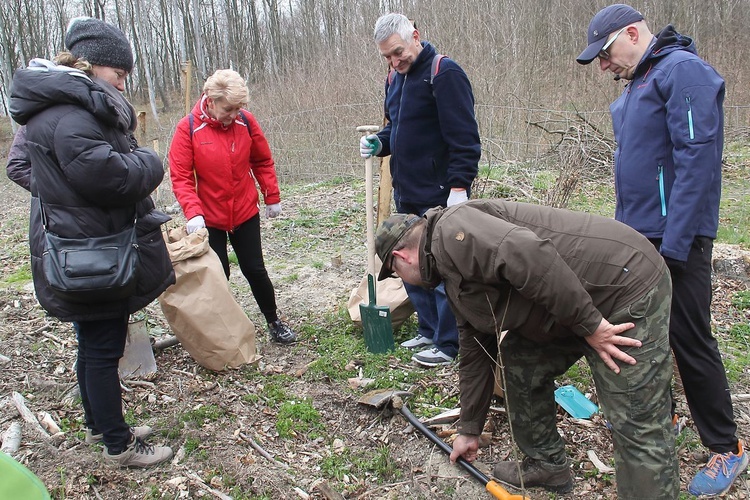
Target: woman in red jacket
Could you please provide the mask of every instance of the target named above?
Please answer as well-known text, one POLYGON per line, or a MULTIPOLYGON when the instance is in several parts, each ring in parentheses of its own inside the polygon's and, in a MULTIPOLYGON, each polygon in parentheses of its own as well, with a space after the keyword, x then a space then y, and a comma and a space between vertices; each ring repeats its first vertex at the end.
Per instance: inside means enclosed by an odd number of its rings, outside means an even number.
POLYGON ((248 102, 248 90, 244 80, 236 71, 225 69, 216 71, 205 83, 203 93, 190 114, 178 122, 169 152, 169 167, 173 190, 187 220, 188 234, 204 226, 208 230, 210 246, 220 258, 228 279, 229 263, 227 251, 227 237, 232 245, 242 272, 248 281, 258 305, 268 324, 272 339, 283 344, 295 342, 296 336, 287 323, 278 318, 274 289, 264 264, 261 242, 258 183, 266 208, 266 216, 272 218, 281 213, 279 188, 274 163, 268 143, 258 123, 252 114, 242 108, 248 102))

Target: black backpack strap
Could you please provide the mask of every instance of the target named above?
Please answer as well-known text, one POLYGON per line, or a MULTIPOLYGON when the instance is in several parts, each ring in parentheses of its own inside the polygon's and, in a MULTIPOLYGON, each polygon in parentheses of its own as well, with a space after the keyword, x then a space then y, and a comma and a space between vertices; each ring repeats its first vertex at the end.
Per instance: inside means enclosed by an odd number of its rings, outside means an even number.
POLYGON ((240 110, 239 114, 242 120, 245 124, 247 128, 249 136, 250 134, 251 136, 251 130, 249 121, 242 110, 240 110))
POLYGON ((188 116, 189 124, 190 136, 191 140, 192 140, 194 129, 194 118, 192 113, 191 112, 188 116))

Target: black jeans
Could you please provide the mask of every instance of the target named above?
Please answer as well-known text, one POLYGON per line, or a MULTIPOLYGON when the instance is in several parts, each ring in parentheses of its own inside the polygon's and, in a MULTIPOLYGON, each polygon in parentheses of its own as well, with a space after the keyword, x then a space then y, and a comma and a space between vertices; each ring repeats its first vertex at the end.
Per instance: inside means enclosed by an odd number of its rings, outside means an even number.
MULTIPOLYGON (((692 243, 685 269, 670 269, 673 285, 673 293, 669 332, 671 345, 684 388, 687 403, 703 444, 711 451, 719 453, 733 452, 737 450, 736 424, 734 420, 732 402, 725 371, 717 342, 711 332, 710 317, 712 290, 711 276, 713 239, 697 236, 692 243)), ((661 239, 651 239, 658 250, 661 245, 661 239)))
POLYGON ((102 433, 104 443, 111 455, 124 451, 130 439, 131 431, 123 416, 121 392, 118 370, 119 360, 123 355, 127 333, 128 315, 121 318, 92 321, 81 321, 77 322, 78 354, 76 370, 85 418, 85 424, 95 434, 102 433))
POLYGON ((262 250, 260 226, 260 218, 259 213, 230 232, 208 227, 209 244, 213 251, 218 255, 228 279, 230 272, 227 248, 227 237, 236 255, 241 271, 249 283, 252 292, 261 312, 269 324, 278 319, 274 289, 265 267, 262 250))

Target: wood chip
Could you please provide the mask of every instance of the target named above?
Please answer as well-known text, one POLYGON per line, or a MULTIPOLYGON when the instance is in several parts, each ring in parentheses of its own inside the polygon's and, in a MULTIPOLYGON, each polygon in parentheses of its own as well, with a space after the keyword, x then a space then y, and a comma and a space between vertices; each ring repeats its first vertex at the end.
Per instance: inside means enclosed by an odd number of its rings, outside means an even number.
POLYGON ((588 450, 587 455, 589 459, 601 474, 602 473, 610 474, 615 472, 614 468, 606 465, 601 461, 593 450, 588 450))

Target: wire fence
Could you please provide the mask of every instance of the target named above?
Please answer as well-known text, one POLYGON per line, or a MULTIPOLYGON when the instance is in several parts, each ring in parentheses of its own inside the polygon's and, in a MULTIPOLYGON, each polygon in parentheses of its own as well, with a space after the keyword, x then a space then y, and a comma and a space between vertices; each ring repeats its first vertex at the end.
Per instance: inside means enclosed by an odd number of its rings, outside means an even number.
MULTIPOLYGON (((310 182, 330 180, 339 177, 361 177, 362 163, 358 150, 359 134, 355 131, 358 125, 377 125, 379 121, 372 119, 372 109, 380 109, 380 103, 362 103, 312 109, 258 118, 271 145, 281 182, 310 182)), ((482 146, 481 167, 512 163, 525 163, 531 168, 541 159, 546 157, 572 132, 586 126, 592 132, 581 137, 581 141, 613 138, 609 111, 594 111, 560 110, 507 105, 480 104, 476 108, 482 146)), ((750 106, 725 106, 725 129, 727 144, 739 140, 750 141, 750 106)), ((584 149, 593 145, 581 144, 584 149)))

